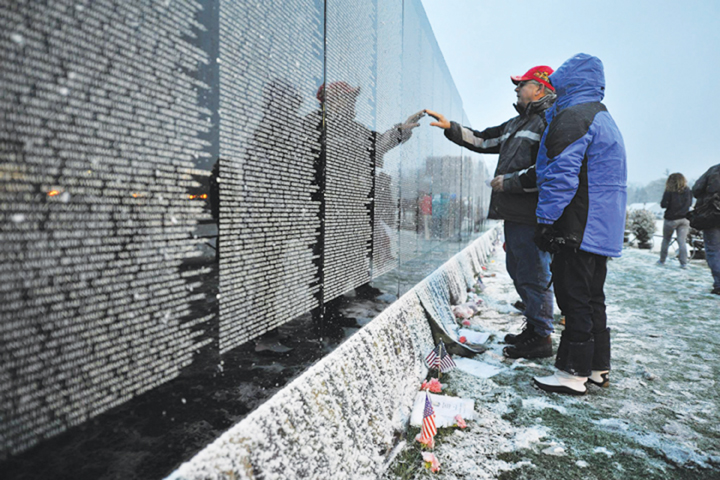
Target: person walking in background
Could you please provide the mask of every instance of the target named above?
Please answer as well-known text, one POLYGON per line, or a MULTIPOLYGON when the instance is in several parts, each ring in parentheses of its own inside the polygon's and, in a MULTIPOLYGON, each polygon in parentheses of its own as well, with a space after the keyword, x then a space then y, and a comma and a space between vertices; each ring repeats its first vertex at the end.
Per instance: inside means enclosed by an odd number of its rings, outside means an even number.
POLYGON ((541 249, 554 254, 551 267, 557 303, 566 319, 555 363, 556 374, 534 378, 535 384, 545 391, 573 394, 585 394, 587 381, 603 386, 609 385, 610 353, 610 331, 607 327, 604 287, 607 271, 607 258, 621 256, 625 222, 627 169, 625 148, 621 133, 602 101, 605 88, 604 68, 599 58, 585 54, 578 54, 565 62, 550 78, 558 96, 557 101, 546 114, 549 124, 542 138, 537 161, 537 176, 539 199, 536 212, 538 224, 534 240, 541 249))
POLYGON ((688 260, 686 241, 690 225, 690 223, 686 216, 692 204, 692 194, 685 177, 680 173, 673 173, 667 179, 664 193, 661 202, 661 207, 665 209, 663 229, 663 238, 661 246, 660 258, 658 264, 664 264, 667 257, 669 246, 673 232, 676 232, 679 251, 680 268, 686 268, 688 260))
POLYGON ((511 77, 511 81, 516 85, 517 101, 515 108, 519 115, 498 126, 476 131, 447 120, 442 114, 429 110, 425 112, 436 119, 431 125, 444 129, 446 137, 454 143, 480 153, 499 153, 499 158, 494 178, 491 182, 492 191, 488 219, 503 219, 506 245, 506 267, 525 306, 526 326, 519 335, 509 334, 504 339, 510 345, 503 350, 504 355, 511 358, 540 358, 552 356, 552 334, 553 297, 552 290, 548 288, 550 281, 550 255, 538 249, 532 241, 536 220, 537 193, 535 165, 541 135, 545 127, 544 112, 550 107, 555 99, 554 89, 547 78, 554 71, 548 66, 536 66, 521 76, 511 77))
POLYGON ((425 240, 430 240, 430 221, 432 217, 432 198, 429 194, 424 192, 420 192, 419 208, 419 212, 422 219, 422 223, 424 228, 424 236, 425 240))
MULTIPOLYGON (((711 292, 713 294, 720 295, 720 225, 715 227, 703 229, 703 237, 707 263, 711 270, 714 282, 711 292)), ((695 183, 692 189, 693 196, 697 198, 695 210, 697 210, 707 203, 713 200, 713 196, 720 193, 720 164, 712 167, 701 176, 695 183)))

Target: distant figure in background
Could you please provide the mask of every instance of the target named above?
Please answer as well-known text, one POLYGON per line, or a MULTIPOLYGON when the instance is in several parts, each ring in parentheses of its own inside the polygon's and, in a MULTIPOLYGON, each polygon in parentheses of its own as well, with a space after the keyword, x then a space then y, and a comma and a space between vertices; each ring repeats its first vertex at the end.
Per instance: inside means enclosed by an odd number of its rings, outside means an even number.
POLYGON ((426 109, 426 113, 437 120, 430 125, 444 129, 446 138, 459 145, 479 153, 499 153, 495 176, 490 184, 492 190, 488 218, 504 220, 504 232, 506 243, 506 267, 517 291, 526 307, 524 313, 527 319, 525 327, 519 334, 507 334, 504 339, 509 345, 503 349, 503 354, 510 358, 542 358, 552 356, 553 308, 553 294, 550 285, 550 254, 539 249, 532 241, 536 223, 535 210, 538 200, 535 166, 541 136, 546 126, 545 113, 556 98, 554 89, 547 77, 554 72, 549 66, 535 66, 521 76, 510 76, 517 95, 516 110, 519 114, 499 126, 477 131, 448 120, 441 114, 426 109))
MULTIPOLYGON (((720 224, 716 227, 703 229, 703 236, 707 263, 711 270, 714 280, 712 294, 720 295, 720 224)), ((720 193, 720 164, 712 167, 701 176, 695 183, 692 189, 692 194, 698 199, 695 206, 696 210, 704 204, 712 200, 713 195, 720 193)))
POLYGON ((432 215, 432 197, 427 193, 421 192, 419 204, 419 211, 422 218, 422 222, 424 229, 424 236, 425 240, 430 240, 430 222, 432 215))
POLYGON ((680 173, 673 173, 668 177, 661 203, 661 207, 665 209, 663 231, 663 240, 661 246, 660 258, 657 264, 664 264, 667 257, 669 244, 674 231, 675 232, 679 248, 679 259, 681 268, 686 268, 688 260, 686 241, 690 225, 690 223, 686 216, 692 204, 692 194, 690 189, 687 185, 687 179, 680 173))

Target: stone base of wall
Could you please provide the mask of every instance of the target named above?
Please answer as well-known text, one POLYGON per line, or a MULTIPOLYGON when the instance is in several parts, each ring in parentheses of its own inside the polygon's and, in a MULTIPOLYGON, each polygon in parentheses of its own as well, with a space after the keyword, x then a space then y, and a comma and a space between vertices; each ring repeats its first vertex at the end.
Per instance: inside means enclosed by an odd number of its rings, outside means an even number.
POLYGON ((500 232, 499 226, 487 232, 394 303, 354 336, 283 389, 268 401, 171 474, 166 480, 234 479, 355 478, 375 478, 381 475, 408 425, 412 404, 421 382, 429 372, 423 360, 434 344, 428 317, 452 340, 454 320, 448 321, 450 306, 461 301, 489 255, 500 232))

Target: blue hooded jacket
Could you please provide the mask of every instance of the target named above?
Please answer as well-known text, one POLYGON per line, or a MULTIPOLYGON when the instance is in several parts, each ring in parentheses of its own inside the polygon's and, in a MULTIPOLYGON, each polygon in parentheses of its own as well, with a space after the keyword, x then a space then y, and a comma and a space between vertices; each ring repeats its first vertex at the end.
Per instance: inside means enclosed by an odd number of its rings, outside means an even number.
POLYGON ((553 224, 557 235, 563 237, 567 246, 604 256, 617 257, 621 255, 625 222, 627 170, 624 142, 619 129, 603 104, 605 82, 602 62, 596 57, 585 54, 578 54, 567 61, 549 77, 557 93, 557 102, 545 113, 548 124, 542 138, 537 159, 537 179, 539 191, 539 200, 536 212, 538 223, 553 224))

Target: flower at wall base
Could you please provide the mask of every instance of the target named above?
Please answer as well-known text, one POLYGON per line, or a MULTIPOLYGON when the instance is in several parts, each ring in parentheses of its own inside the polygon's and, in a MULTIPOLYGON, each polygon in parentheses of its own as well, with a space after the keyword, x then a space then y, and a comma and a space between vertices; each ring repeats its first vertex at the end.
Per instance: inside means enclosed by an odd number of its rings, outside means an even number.
POLYGON ((415 440, 422 444, 426 446, 427 448, 432 449, 434 448, 434 437, 426 438, 422 437, 419 433, 415 438, 415 440))
POLYGON ((463 344, 466 343, 467 340, 465 336, 461 336, 460 338, 459 336, 459 342, 463 344))
POLYGON ((440 393, 442 390, 442 385, 437 378, 434 378, 429 381, 431 382, 423 381, 423 382, 421 386, 421 390, 428 390, 433 393, 440 393))
POLYGON ((425 462, 425 467, 431 469, 431 472, 435 473, 440 470, 440 462, 433 453, 427 452, 422 452, 423 461, 425 462))
POLYGON ((456 421, 456 425, 462 429, 466 428, 467 427, 466 423, 459 413, 458 415, 455 416, 454 419, 456 421))

